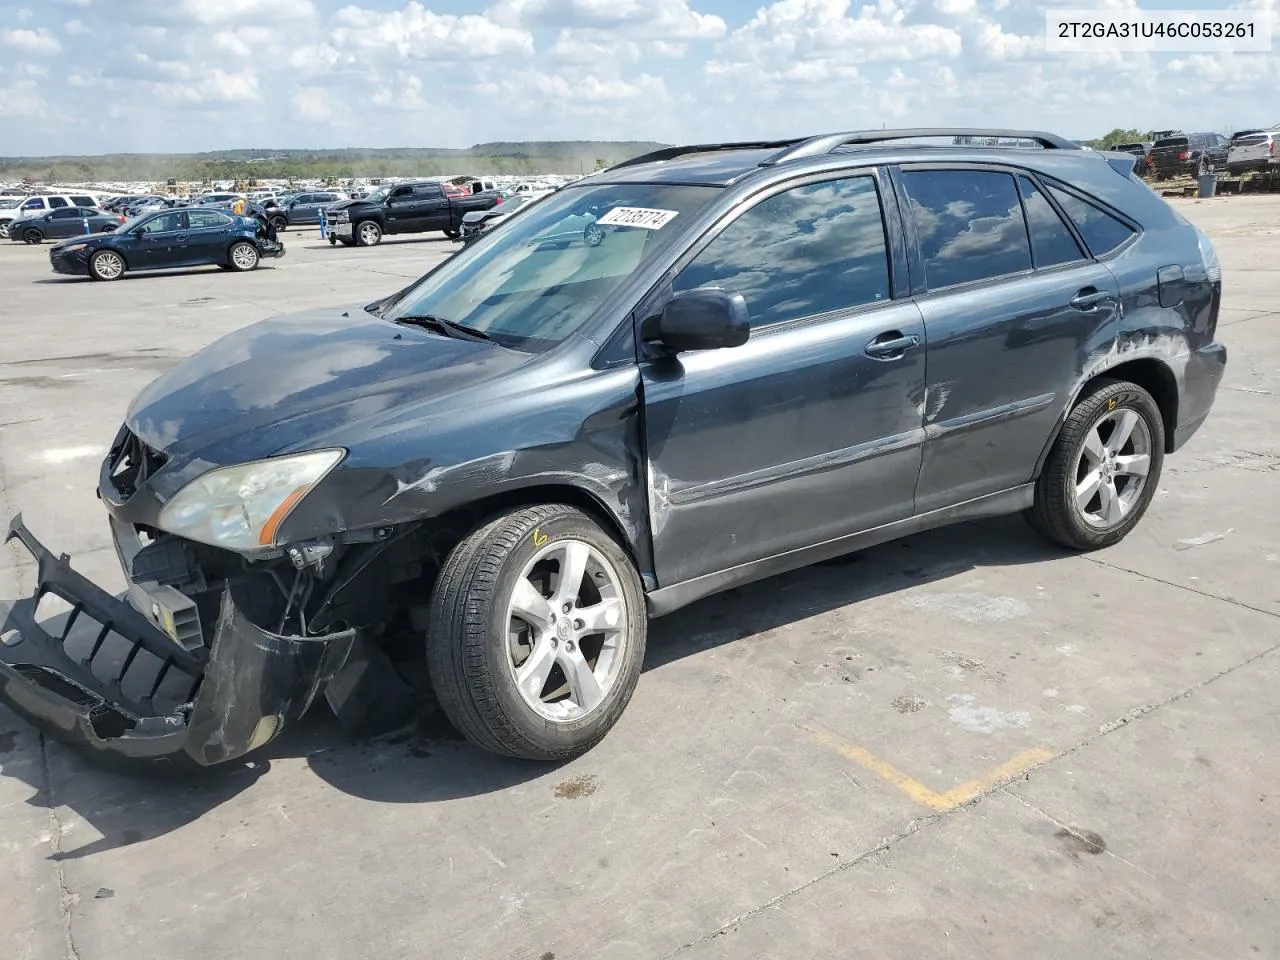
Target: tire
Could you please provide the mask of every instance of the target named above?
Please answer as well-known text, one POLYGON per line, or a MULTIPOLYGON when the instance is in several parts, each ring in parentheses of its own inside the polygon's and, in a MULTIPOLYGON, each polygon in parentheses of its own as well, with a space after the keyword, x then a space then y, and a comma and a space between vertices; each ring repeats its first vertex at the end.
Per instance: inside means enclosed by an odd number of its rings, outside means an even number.
POLYGON ((605 234, 602 228, 593 223, 588 225, 584 230, 584 240, 587 245, 591 247, 597 247, 601 245, 605 238, 605 234))
POLYGON ((229 269, 238 272, 248 272, 257 268, 260 263, 260 253, 253 244, 246 241, 238 241, 229 248, 227 262, 229 269))
POLYGON ((287 230, 289 225, 288 221, 283 215, 269 218, 269 223, 272 228, 278 232, 283 232, 287 230))
POLYGON ((105 281, 119 280, 126 270, 127 266, 122 255, 113 250, 99 250, 92 255, 88 264, 89 273, 94 280, 105 281))
POLYGON ((382 229, 376 221, 366 220, 356 224, 353 229, 353 235, 358 246, 376 246, 381 242, 383 235, 382 229))
POLYGON ((1165 434, 1162 414, 1149 392, 1132 382, 1103 379, 1080 399, 1067 418, 1036 483, 1034 503, 1026 515, 1032 526, 1046 538, 1071 549, 1085 551, 1111 546, 1123 539, 1142 519, 1158 486, 1164 455, 1165 434), (1115 447, 1116 430, 1128 427, 1124 443, 1115 447), (1136 472, 1145 465, 1145 475, 1136 472))
POLYGON ((33 245, 39 244, 43 242, 44 237, 41 231, 35 228, 29 228, 24 230, 22 236, 23 240, 26 244, 33 245))
POLYGON ((451 240, 458 240, 461 236, 461 230, 451 228, 443 231, 446 237, 451 240))
POLYGON ((517 508, 494 518, 470 534, 452 551, 436 582, 431 603, 426 644, 428 672, 441 707, 454 726, 472 743, 498 754, 534 760, 561 760, 582 754, 599 742, 619 719, 638 681, 645 650, 647 619, 641 582, 626 552, 588 516, 567 504, 517 508), (583 573, 576 590, 559 593, 558 572, 571 553, 581 558, 583 573), (541 611, 525 620, 516 614, 516 591, 523 582, 526 608, 541 611), (532 670, 525 694, 517 684, 517 671, 537 663, 545 668, 532 670), (590 616, 611 626, 593 634, 590 616), (567 609, 563 599, 574 592, 567 609))
POLYGON ((331 234, 328 238, 328 241, 331 246, 337 246, 337 238, 331 234))

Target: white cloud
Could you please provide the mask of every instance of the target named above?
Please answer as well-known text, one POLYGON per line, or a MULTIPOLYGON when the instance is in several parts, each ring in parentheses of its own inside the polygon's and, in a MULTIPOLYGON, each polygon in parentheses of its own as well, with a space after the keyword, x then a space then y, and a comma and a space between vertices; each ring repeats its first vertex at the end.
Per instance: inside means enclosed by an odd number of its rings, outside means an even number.
POLYGON ((73 36, 82 35, 92 35, 94 31, 79 19, 70 19, 65 25, 65 29, 68 34, 73 36))
POLYGON ((299 21, 318 17, 313 0, 160 0, 112 0, 112 14, 122 22, 215 25, 227 23, 299 21))
POLYGON ((987 22, 980 26, 975 38, 975 47, 982 56, 992 60, 1021 60, 1037 54, 1045 54, 1045 39, 1043 33, 1025 36, 1005 32, 999 23, 987 22))
POLYGON ((334 17, 338 26, 331 34, 332 44, 347 54, 358 52, 376 54, 394 52, 404 59, 467 59, 534 53, 533 38, 527 30, 500 24, 484 16, 473 15, 455 16, 434 13, 416 0, 410 0, 403 9, 381 12, 354 6, 343 7, 334 17))
POLYGON ((727 28, 720 16, 699 13, 690 7, 688 0, 499 0, 488 13, 499 22, 530 28, 557 28, 587 30, 618 30, 629 40, 652 39, 715 39, 723 36, 727 28))
POLYGON ((258 77, 251 71, 228 72, 218 67, 201 76, 195 76, 196 71, 188 66, 163 64, 164 68, 174 76, 184 77, 181 82, 165 82, 153 84, 153 89, 156 95, 169 104, 184 105, 239 103, 257 100, 260 95, 258 77))
POLYGON ((8 47, 28 53, 47 56, 59 53, 62 47, 57 37, 45 28, 32 29, 20 28, 0 28, 0 46, 8 47))
POLYGON ((961 16, 969 14, 975 11, 978 5, 977 0, 934 0, 933 6, 941 13, 948 16, 961 16))
POLYGON ((32 80, 22 80, 6 86, 0 86, 0 118, 21 118, 41 116, 50 108, 40 95, 36 82, 32 80))
POLYGON ((292 99, 292 103, 300 120, 310 123, 319 123, 331 121, 342 112, 342 106, 328 89, 305 85, 296 91, 292 99))

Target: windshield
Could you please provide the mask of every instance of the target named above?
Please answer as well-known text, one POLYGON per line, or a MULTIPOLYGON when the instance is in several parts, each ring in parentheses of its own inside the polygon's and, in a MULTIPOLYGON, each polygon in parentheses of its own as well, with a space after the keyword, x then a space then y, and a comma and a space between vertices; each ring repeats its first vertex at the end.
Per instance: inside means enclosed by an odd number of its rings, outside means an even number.
POLYGON ((19 199, 0 199, 0 209, 12 209, 18 207, 19 199))
POLYGON ((389 194, 389 188, 383 188, 379 189, 365 198, 368 202, 379 203, 384 202, 387 198, 389 194))
POLYGON ((683 223, 717 196, 719 187, 658 184, 603 184, 567 189, 534 205, 508 224, 455 255, 409 291, 385 315, 391 318, 432 316, 479 332, 504 345, 534 351, 550 348, 576 331, 683 223))

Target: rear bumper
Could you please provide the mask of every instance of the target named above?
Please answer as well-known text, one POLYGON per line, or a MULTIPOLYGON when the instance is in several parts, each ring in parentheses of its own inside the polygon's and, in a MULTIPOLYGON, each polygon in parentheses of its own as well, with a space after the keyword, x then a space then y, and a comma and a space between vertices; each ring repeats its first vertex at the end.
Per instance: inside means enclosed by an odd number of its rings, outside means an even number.
POLYGON ((1223 376, 1227 359, 1226 346, 1213 341, 1190 354, 1183 379, 1178 415, 1178 423, 1174 433, 1172 449, 1177 450, 1183 446, 1207 419, 1223 376))
POLYGON ((290 722, 300 717, 349 658, 357 635, 351 630, 319 637, 279 636, 251 623, 237 605, 230 589, 225 589, 207 647, 192 652, 181 647, 128 603, 117 599, 71 569, 68 556, 54 556, 27 531, 19 515, 11 523, 6 541, 17 539, 38 562, 37 583, 32 595, 0 608, 0 701, 53 737, 106 756, 205 766, 234 759, 269 742, 290 722), (45 595, 57 596, 72 606, 64 625, 51 632, 51 621, 37 622, 37 605, 45 595), (86 656, 71 655, 72 633, 78 642, 95 637, 86 656), (105 663, 112 650, 119 662, 105 663))

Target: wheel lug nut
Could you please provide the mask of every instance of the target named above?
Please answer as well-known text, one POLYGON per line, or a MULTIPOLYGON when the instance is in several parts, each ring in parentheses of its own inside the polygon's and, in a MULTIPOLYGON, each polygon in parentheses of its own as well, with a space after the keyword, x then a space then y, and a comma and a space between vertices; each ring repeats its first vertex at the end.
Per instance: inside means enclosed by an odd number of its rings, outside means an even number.
POLYGON ((583 621, 579 619, 575 619, 573 622, 574 629, 579 630, 583 629, 584 625, 583 621))
POLYGON ((573 652, 574 648, 574 645, 572 641, 566 641, 565 645, 568 652, 573 652))
POLYGON ((567 614, 572 608, 572 603, 567 602, 562 605, 562 611, 567 614))

